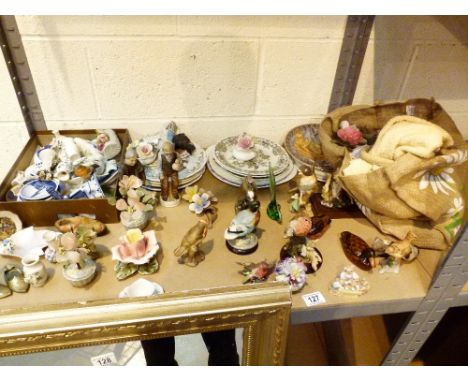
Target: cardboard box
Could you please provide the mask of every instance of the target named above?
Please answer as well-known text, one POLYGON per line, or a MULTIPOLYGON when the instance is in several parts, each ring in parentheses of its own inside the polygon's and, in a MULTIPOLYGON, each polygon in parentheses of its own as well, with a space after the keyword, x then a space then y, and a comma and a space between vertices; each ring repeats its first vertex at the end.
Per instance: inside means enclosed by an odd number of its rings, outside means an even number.
MULTIPOLYGON (((82 213, 95 215, 97 219, 105 223, 115 223, 119 222, 119 216, 118 212, 114 206, 108 203, 108 199, 86 199, 64 200, 32 201, 7 201, 6 196, 11 187, 11 183, 18 171, 26 169, 32 162, 35 153, 39 146, 43 146, 51 142, 54 136, 52 131, 38 131, 31 137, 8 173, 0 186, 0 210, 7 210, 17 214, 25 226, 52 226, 58 218, 58 214, 78 214, 82 213)), ((116 159, 123 165, 125 150, 130 139, 128 130, 124 129, 114 129, 122 145, 122 151, 116 159)), ((96 136, 96 130, 61 130, 59 133, 65 136, 80 137, 86 139, 94 139, 96 136)))

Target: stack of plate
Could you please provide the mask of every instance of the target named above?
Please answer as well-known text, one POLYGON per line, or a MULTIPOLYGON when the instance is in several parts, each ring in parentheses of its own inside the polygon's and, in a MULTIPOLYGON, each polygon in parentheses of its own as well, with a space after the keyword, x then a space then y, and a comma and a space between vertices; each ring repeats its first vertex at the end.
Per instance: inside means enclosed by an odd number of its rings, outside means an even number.
MULTIPOLYGON (((185 155, 181 157, 184 167, 178 174, 179 180, 179 190, 195 183, 203 176, 206 168, 207 156, 204 150, 199 146, 195 144, 196 150, 190 155, 185 155)), ((153 191, 160 191, 161 189, 160 179, 161 171, 161 158, 159 154, 157 160, 151 165, 144 166, 145 177, 144 188, 153 191)))
POLYGON ((236 159, 232 153, 237 142, 237 137, 229 137, 212 146, 207 149, 208 163, 207 161, 208 168, 215 177, 225 183, 235 186, 240 186, 245 176, 252 176, 256 182, 257 188, 269 188, 269 182, 268 178, 269 172, 269 165, 270 163, 278 185, 289 181, 296 175, 297 171, 296 167, 284 149, 279 145, 269 140, 257 137, 254 137, 254 146, 252 149, 256 154, 253 159, 246 161, 241 161, 236 159))

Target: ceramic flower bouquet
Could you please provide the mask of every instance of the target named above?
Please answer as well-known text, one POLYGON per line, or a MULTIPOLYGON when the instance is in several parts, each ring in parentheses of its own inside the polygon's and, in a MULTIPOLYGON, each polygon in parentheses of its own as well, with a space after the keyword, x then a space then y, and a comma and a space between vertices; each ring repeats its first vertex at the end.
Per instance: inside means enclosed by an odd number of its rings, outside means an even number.
POLYGON ((95 232, 85 227, 84 229, 62 234, 55 234, 51 231, 45 238, 48 244, 46 252, 46 258, 50 261, 57 262, 63 265, 63 276, 76 287, 81 287, 90 283, 94 278, 96 271, 96 262, 90 257, 95 251, 94 240, 96 236, 95 232))
POLYGON ((122 223, 127 229, 138 228, 143 229, 147 224, 152 212, 153 212, 156 199, 155 193, 146 190, 142 188, 143 183, 141 179, 133 175, 130 176, 124 175, 119 183, 119 191, 122 198, 117 200, 116 207, 121 212, 120 217, 122 223))

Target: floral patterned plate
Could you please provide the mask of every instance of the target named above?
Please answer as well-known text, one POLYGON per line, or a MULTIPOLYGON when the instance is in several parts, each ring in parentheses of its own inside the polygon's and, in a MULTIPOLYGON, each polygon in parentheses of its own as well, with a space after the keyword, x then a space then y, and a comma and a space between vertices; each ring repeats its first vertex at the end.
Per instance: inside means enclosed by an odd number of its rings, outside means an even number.
MULTIPOLYGON (((218 164, 214 159, 214 146, 210 146, 207 150, 208 159, 207 166, 212 175, 219 180, 227 184, 234 186, 240 186, 245 176, 234 175, 220 166, 218 164)), ((291 180, 297 174, 297 169, 293 162, 290 159, 288 166, 284 172, 280 174, 275 176, 276 184, 279 185, 287 182, 291 180)), ((256 185, 258 189, 269 188, 269 178, 256 178, 256 185)))
POLYGON ((214 158, 219 165, 231 173, 242 176, 267 177, 269 169, 270 162, 275 176, 285 171, 289 164, 290 160, 286 151, 279 145, 269 140, 257 137, 253 138, 254 142, 254 146, 251 150, 255 152, 256 156, 252 159, 247 161, 241 161, 235 158, 232 151, 237 143, 238 136, 232 136, 221 141, 214 147, 214 158))

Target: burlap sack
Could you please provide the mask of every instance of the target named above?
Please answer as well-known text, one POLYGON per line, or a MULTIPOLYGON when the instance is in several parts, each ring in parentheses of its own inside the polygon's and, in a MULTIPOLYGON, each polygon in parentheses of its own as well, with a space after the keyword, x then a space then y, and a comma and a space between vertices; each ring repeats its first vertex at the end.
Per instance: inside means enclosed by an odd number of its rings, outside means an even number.
MULTIPOLYGON (((327 117, 328 121, 320 125, 332 129, 339 127, 340 121, 347 120, 361 128, 380 129, 401 110, 405 115, 407 104, 416 105, 416 110, 420 117, 424 117, 443 128, 453 137, 454 145, 448 149, 442 149, 434 158, 424 159, 409 153, 405 154, 393 162, 365 174, 344 176, 343 170, 349 165, 350 157, 347 149, 330 141, 323 147, 324 153, 336 164, 342 163, 337 173, 337 177, 345 190, 349 193, 366 217, 383 232, 403 240, 410 230, 418 237, 413 244, 419 247, 443 250, 452 244, 456 234, 463 224, 464 202, 462 194, 468 173, 468 146, 464 144, 463 139, 450 117, 439 105, 430 100, 413 100, 406 103, 397 103, 366 108, 362 107, 348 107, 339 109, 327 117)), ((328 130, 322 129, 323 134, 328 130)))
POLYGON ((360 129, 371 132, 380 129, 392 118, 399 115, 405 115, 410 110, 412 115, 427 120, 440 126, 450 133, 454 139, 456 144, 463 144, 463 137, 459 132, 454 122, 441 106, 432 99, 412 99, 405 102, 397 102, 384 104, 368 105, 360 105, 346 106, 335 110, 326 115, 322 121, 319 128, 319 136, 322 147, 324 159, 336 167, 338 167, 347 149, 333 142, 333 138, 340 126, 341 121, 346 120, 352 124, 359 125, 360 129))
POLYGON ((365 216, 383 232, 394 236, 400 239, 404 239, 409 230, 418 236, 414 243, 418 247, 444 250, 452 244, 456 234, 461 227, 463 222, 464 203, 462 193, 467 172, 468 146, 463 144, 455 149, 445 150, 439 155, 430 160, 422 159, 411 154, 404 155, 393 164, 366 174, 343 176, 343 170, 349 162, 349 154, 346 153, 345 159, 338 173, 338 178, 344 188, 352 197, 365 216))

